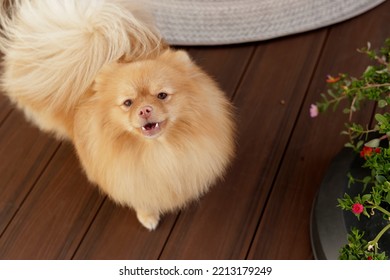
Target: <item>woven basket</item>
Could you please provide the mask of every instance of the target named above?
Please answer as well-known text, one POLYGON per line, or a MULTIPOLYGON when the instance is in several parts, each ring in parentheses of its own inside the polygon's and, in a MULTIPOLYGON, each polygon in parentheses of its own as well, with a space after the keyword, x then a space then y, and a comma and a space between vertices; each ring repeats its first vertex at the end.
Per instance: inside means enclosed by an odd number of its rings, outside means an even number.
POLYGON ((205 45, 228 44, 264 40, 306 31, 330 25, 353 17, 365 12, 383 2, 385 0, 146 0, 152 9, 157 26, 168 43, 176 45, 205 45))

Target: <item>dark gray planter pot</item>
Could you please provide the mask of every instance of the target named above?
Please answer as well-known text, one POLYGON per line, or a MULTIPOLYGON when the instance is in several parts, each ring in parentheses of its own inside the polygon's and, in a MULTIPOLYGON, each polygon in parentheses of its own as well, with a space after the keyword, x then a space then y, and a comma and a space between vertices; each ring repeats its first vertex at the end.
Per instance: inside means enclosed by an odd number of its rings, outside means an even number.
MULTIPOLYGON (((364 237, 367 241, 374 239, 378 232, 386 225, 386 221, 379 214, 369 219, 362 215, 359 222, 353 213, 341 210, 337 205, 337 199, 343 197, 344 193, 348 193, 352 198, 362 191, 362 184, 356 184, 348 188, 348 182, 347 173, 350 172, 354 177, 361 178, 367 175, 368 171, 361 168, 363 160, 357 156, 351 149, 343 149, 335 158, 332 162, 324 178, 312 208, 310 229, 312 248, 315 259, 326 260, 338 259, 340 248, 347 243, 347 236, 348 232, 351 227, 356 227, 365 231, 366 233, 364 237)), ((390 255, 390 233, 386 232, 382 237, 379 243, 380 249, 390 255)))

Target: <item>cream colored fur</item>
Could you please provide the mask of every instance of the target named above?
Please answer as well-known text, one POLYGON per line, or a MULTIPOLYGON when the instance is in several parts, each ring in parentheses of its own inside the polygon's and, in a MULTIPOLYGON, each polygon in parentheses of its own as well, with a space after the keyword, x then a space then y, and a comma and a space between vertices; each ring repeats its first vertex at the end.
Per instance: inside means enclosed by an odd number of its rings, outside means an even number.
POLYGON ((2 85, 4 91, 40 128, 72 141, 89 180, 97 185, 116 202, 134 208, 141 223, 150 230, 155 229, 162 214, 183 207, 203 194, 223 175, 234 154, 234 125, 231 105, 223 93, 212 79, 191 61, 187 53, 168 49, 138 6, 128 5, 129 1, 103 0, 80 1, 76 0, 17 0, 9 11, 2 10, 0 47, 4 55, 2 85))
POLYGON ((63 0, 14 0, 8 10, 2 9, 0 17, 0 23, 2 27, 0 41, 0 49, 5 55, 3 64, 6 70, 2 78, 2 86, 13 101, 23 108, 27 116, 45 131, 54 132, 57 136, 68 138, 69 127, 65 127, 58 113, 72 111, 78 103, 80 98, 91 85, 98 72, 103 65, 121 59, 133 60, 147 56, 154 50, 158 51, 161 46, 161 39, 155 31, 142 10, 131 1, 123 0, 95 0, 91 1, 63 0))

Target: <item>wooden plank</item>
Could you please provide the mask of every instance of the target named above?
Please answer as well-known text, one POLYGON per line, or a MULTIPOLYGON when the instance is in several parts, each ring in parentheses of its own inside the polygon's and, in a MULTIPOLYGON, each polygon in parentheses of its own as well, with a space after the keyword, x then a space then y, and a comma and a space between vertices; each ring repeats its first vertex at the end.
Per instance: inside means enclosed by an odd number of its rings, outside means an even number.
MULTIPOLYGON (((176 219, 176 214, 170 214, 165 216, 156 231, 151 233, 139 225, 135 217, 134 212, 128 209, 113 206, 111 202, 107 200, 100 211, 75 256, 78 259, 143 259, 145 258, 154 259, 158 258, 170 233, 176 219)), ((228 95, 232 95, 245 69, 254 49, 252 46, 237 46, 235 47, 197 48, 190 51, 193 58, 209 73, 221 82, 228 95)))
POLYGON ((5 119, 10 113, 12 109, 12 106, 11 106, 9 101, 7 97, 5 97, 0 91, 0 125, 2 124, 5 119))
MULTIPOLYGON (((4 120, 8 115, 12 109, 12 108, 8 99, 3 93, 4 92, 0 91, 0 126, 4 120)), ((3 55, 0 51, 0 61, 2 61, 3 57, 3 55)), ((3 68, 0 63, 0 73, 2 73, 3 68)))
POLYGON ((188 209, 181 214, 162 254, 161 259, 232 259, 245 258, 263 207, 286 144, 303 99, 314 67, 320 52, 325 35, 325 31, 318 31, 276 40, 260 43, 236 95, 234 101, 238 109, 238 118, 239 133, 237 157, 225 181, 219 184, 196 205, 188 209))
POLYGON ((0 235, 1 235, 15 213, 19 208, 27 195, 55 152, 59 144, 49 136, 42 133, 36 128, 26 122, 21 112, 14 110, 0 128, 0 224, 0 235))
POLYGON ((128 208, 115 205, 112 201, 107 199, 104 203, 102 208, 99 212, 88 233, 75 254, 74 259, 157 259, 176 219, 176 214, 167 215, 160 224, 156 231, 150 232, 139 223, 134 212, 128 208))
POLYGON ((235 92, 237 87, 241 81, 255 50, 255 44, 246 44, 248 45, 226 46, 204 47, 194 47, 188 50, 189 52, 196 63, 202 67, 209 75, 215 79, 225 93, 231 98, 235 92))
MULTIPOLYGON (((304 104, 279 172, 276 177, 272 193, 249 254, 249 259, 313 259, 310 243, 309 231, 310 215, 313 199, 330 161, 340 150, 347 138, 338 135, 343 128, 343 124, 347 119, 345 115, 340 113, 324 115, 316 119, 310 119, 308 111, 311 104, 319 100, 319 93, 326 91, 325 76, 330 73, 336 75, 340 72, 346 72, 357 75, 366 68, 368 61, 365 56, 355 52, 356 48, 366 45, 366 41, 372 41, 373 46, 380 46, 388 34, 388 23, 390 19, 390 1, 368 13, 355 19, 336 26, 332 28, 306 100, 304 104)), ((357 116, 357 121, 361 119, 369 121, 369 117, 372 111, 372 107, 367 107, 367 109, 357 116)))
POLYGON ((83 236, 94 217, 104 198, 96 189, 88 183, 85 176, 82 172, 72 146, 68 144, 62 144, 55 156, 17 213, 0 240, 0 259, 68 259, 72 257, 83 236))

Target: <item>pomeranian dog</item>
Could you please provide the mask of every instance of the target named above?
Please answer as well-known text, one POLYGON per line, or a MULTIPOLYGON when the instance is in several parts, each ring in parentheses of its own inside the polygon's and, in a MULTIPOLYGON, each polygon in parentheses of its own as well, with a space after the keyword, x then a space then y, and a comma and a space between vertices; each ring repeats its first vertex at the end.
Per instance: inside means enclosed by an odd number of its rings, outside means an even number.
POLYGON ((87 177, 117 203, 128 206, 134 209, 141 224, 150 230, 155 230, 162 214, 183 207, 203 194, 223 175, 234 154, 235 145, 234 141, 235 129, 231 104, 213 80, 191 60, 186 52, 173 50, 164 43, 142 7, 127 0, 15 0, 2 5, 0 49, 3 53, 2 89, 12 102, 24 111, 26 117, 43 130, 52 133, 58 138, 72 141, 87 177))

